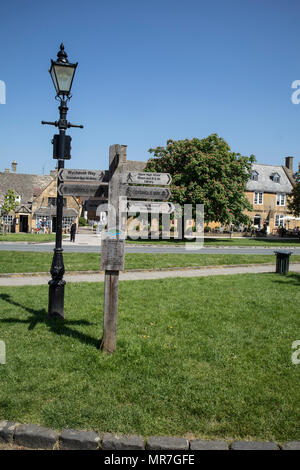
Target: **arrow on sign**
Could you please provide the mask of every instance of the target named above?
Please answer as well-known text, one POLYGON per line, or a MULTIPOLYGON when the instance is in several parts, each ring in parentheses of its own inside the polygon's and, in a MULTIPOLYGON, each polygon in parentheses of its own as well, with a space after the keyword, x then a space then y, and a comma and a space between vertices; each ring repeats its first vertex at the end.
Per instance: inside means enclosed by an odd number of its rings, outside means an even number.
POLYGON ((175 207, 172 203, 166 202, 156 202, 134 201, 122 201, 121 210, 123 212, 131 212, 154 213, 170 214, 175 211, 175 207))
POLYGON ((148 199, 163 199, 167 200, 170 198, 171 194, 170 190, 167 188, 152 187, 134 186, 125 186, 123 191, 124 193, 123 195, 129 198, 136 199, 141 199, 139 198, 148 199))
POLYGON ((156 184, 161 185, 168 185, 171 183, 172 179, 169 173, 165 173, 137 172, 127 172, 122 175, 122 182, 124 183, 145 184, 152 185, 156 184))
POLYGON ((58 176, 61 181, 88 182, 99 182, 108 181, 108 171, 102 170, 97 170, 77 169, 60 169, 58 175, 58 176))
POLYGON ((58 193, 62 196, 67 196, 90 197, 95 197, 104 199, 108 199, 108 183, 99 185, 95 184, 61 183, 58 187, 58 193))

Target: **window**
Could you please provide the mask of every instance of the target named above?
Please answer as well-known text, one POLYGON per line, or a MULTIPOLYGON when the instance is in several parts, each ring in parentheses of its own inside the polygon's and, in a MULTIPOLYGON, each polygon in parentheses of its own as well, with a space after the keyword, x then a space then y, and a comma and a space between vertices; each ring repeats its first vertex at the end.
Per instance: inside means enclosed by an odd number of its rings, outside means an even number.
POLYGON ((275 219, 275 227, 283 226, 284 224, 284 216, 279 214, 276 214, 275 219))
POLYGON ((13 223, 13 216, 11 215, 3 215, 3 223, 6 225, 12 225, 13 223))
POLYGON ((277 197, 277 198, 276 202, 277 206, 285 206, 286 200, 286 195, 284 194, 279 194, 278 192, 277 197))
POLYGON ((280 183, 280 175, 277 173, 273 173, 271 176, 272 181, 276 183, 280 183))
MULTIPOLYGON (((48 206, 56 206, 57 200, 57 198, 55 197, 48 197, 48 206)), ((66 207, 66 198, 63 198, 63 206, 66 207)))
POLYGON ((258 172, 254 170, 253 169, 251 176, 251 180, 256 181, 258 181, 258 172))
POLYGON ((76 217, 63 217, 62 221, 62 225, 63 229, 64 229, 68 230, 72 224, 73 223, 76 221, 76 217))
POLYGON ((254 204, 261 204, 259 205, 263 204, 263 193, 261 192, 255 192, 254 195, 254 204))

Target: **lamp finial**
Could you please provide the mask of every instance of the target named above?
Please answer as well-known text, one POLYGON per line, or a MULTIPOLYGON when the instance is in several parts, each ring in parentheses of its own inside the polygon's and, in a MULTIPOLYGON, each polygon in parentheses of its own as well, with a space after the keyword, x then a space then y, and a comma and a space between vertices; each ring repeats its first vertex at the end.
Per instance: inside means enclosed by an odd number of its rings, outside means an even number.
POLYGON ((57 55, 58 61, 59 62, 68 63, 67 54, 64 49, 64 45, 62 42, 60 45, 60 49, 57 55))

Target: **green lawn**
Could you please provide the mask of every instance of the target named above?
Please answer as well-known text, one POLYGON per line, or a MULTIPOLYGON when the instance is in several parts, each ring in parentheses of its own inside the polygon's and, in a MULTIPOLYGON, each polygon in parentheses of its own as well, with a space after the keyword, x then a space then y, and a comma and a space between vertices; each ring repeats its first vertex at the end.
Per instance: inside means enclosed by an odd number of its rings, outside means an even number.
POLYGON ((59 430, 63 428, 94 429, 100 432, 138 433, 146 437, 150 435, 171 435, 209 438, 274 440, 280 442, 300 439, 300 396, 298 392, 300 380, 300 366, 291 363, 292 342, 300 338, 300 276, 295 274, 284 276, 273 274, 239 275, 191 279, 169 279, 149 281, 128 281, 120 283, 117 351, 109 357, 97 349, 102 327, 103 284, 68 284, 65 295, 65 322, 49 320, 46 315, 48 286, 0 288, 0 339, 6 341, 7 363, 0 366, 0 419, 34 423, 51 427, 59 430))
MULTIPOLYGON (((267 246, 275 247, 278 246, 296 246, 300 244, 300 239, 298 238, 283 239, 277 238, 262 239, 258 238, 252 239, 254 238, 204 238, 204 246, 262 246, 260 247, 267 246)), ((186 242, 182 240, 173 239, 167 240, 139 240, 141 239, 135 241, 131 240, 126 240, 126 243, 133 244, 151 244, 180 245, 184 245, 186 242)))
MULTIPOLYGON (((252 264, 261 263, 275 263, 275 255, 244 255, 232 254, 229 255, 223 254, 132 254, 125 254, 125 266, 126 270, 139 269, 152 269, 192 267, 202 266, 217 265, 252 264)), ((49 272, 52 260, 53 253, 5 251, 0 251, 0 273, 43 272, 49 272)), ((100 270, 100 254, 94 253, 64 253, 64 263, 66 271, 100 270)), ((300 255, 291 255, 291 262, 300 262, 300 255)))
MULTIPOLYGON (((55 233, 53 234, 48 234, 26 233, 11 233, 9 234, 0 234, 0 242, 34 242, 39 243, 53 241, 55 240, 55 233)), ((64 239, 67 236, 63 235, 64 239)))
MULTIPOLYGON (((250 238, 205 238, 204 243, 205 246, 278 246, 295 246, 300 244, 300 238, 282 239, 277 238, 273 239, 262 239, 258 238, 254 239, 250 238)), ((55 234, 40 234, 18 233, 16 234, 5 234, 7 235, 0 234, 0 242, 35 242, 37 243, 53 241, 55 240, 55 234)), ((149 239, 147 240, 126 240, 126 243, 133 244, 149 244, 184 245, 186 242, 182 240, 153 240, 149 239)), ((70 235, 63 235, 63 238, 68 238, 70 235)))

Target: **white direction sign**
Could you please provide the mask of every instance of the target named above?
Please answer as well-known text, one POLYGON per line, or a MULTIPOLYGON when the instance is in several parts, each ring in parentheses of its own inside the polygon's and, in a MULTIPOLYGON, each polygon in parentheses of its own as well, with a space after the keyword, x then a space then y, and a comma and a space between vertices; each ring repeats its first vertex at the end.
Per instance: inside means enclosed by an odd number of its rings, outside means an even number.
POLYGON ((59 179, 66 182, 70 181, 77 182, 99 182, 108 181, 108 171, 102 170, 75 169, 60 169, 58 175, 59 179))
POLYGON ((167 202, 156 202, 136 201, 122 201, 122 212, 133 212, 155 213, 170 214, 174 212, 175 208, 174 204, 167 202))
POLYGON ((134 172, 125 172, 122 176, 122 182, 125 183, 156 185, 154 184, 161 185, 168 185, 171 183, 172 179, 169 173, 134 172))
POLYGON ((95 197, 105 199, 107 199, 108 195, 108 184, 95 184, 65 183, 61 183, 58 187, 58 193, 62 196, 66 196, 89 197, 95 197))
POLYGON ((154 187, 132 186, 125 186, 123 190, 123 195, 129 198, 136 199, 157 199, 161 200, 162 199, 167 200, 170 198, 171 194, 170 190, 167 188, 154 187))

